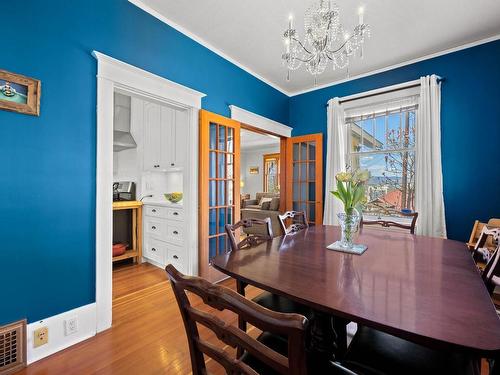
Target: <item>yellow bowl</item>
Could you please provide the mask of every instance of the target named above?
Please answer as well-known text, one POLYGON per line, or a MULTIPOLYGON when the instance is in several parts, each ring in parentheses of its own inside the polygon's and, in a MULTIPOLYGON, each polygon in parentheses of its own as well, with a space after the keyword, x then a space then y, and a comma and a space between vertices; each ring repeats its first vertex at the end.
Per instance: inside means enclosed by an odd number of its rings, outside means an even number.
POLYGON ((167 200, 173 203, 177 203, 182 200, 183 196, 183 194, 179 192, 175 192, 171 193, 165 193, 164 195, 167 200))

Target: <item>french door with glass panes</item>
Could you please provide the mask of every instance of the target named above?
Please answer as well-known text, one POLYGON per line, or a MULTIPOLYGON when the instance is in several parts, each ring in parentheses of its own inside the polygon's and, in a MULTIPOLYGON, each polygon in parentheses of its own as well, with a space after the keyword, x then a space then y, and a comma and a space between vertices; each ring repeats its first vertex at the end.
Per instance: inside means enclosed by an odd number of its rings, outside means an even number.
POLYGON ((229 243, 225 230, 225 224, 234 224, 240 217, 240 131, 240 123, 236 121, 201 109, 200 113, 199 160, 199 204, 200 208, 199 221, 199 275, 213 282, 222 280, 225 276, 211 266, 211 259, 217 255, 226 252, 229 248, 229 243))
POLYGON ((286 153, 286 204, 287 210, 301 211, 305 211, 310 224, 322 225, 323 197, 323 144, 322 133, 287 138, 286 153))

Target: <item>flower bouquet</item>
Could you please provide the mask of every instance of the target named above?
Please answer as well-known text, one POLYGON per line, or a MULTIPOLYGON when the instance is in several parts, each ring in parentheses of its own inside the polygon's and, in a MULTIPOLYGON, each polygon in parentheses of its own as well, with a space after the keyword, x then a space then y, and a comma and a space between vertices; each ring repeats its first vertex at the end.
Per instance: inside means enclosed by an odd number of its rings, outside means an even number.
POLYGON ((360 247, 361 252, 365 250, 367 246, 361 245, 353 245, 353 236, 357 230, 361 216, 358 210, 366 201, 365 192, 365 186, 370 176, 368 171, 364 170, 358 170, 351 172, 348 167, 347 172, 340 172, 335 177, 337 190, 330 192, 343 203, 344 208, 344 212, 337 214, 341 227, 341 240, 333 244, 335 248, 340 247, 344 249, 354 249, 360 247))

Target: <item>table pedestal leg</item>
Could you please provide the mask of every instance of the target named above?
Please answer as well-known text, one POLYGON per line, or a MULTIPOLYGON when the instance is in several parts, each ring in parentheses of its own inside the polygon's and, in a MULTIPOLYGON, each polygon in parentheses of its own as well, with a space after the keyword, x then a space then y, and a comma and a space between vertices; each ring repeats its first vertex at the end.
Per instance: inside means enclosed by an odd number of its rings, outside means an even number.
POLYGON ((345 352, 347 346, 346 339, 346 324, 343 319, 339 319, 325 313, 314 311, 313 315, 310 322, 309 333, 309 337, 308 354, 310 371, 316 369, 327 369, 329 362, 342 356, 345 352))

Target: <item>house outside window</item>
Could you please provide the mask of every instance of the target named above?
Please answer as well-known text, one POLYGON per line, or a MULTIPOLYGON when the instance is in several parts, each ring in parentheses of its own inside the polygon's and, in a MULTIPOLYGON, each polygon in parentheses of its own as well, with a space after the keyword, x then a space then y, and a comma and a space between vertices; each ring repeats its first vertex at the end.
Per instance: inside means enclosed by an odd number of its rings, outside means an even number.
POLYGON ((369 220, 380 219, 407 222, 408 218, 402 217, 401 212, 409 212, 415 210, 415 148, 416 120, 418 104, 418 95, 408 98, 402 98, 346 111, 346 117, 345 122, 348 129, 348 154, 346 160, 353 169, 364 169, 370 171, 370 177, 366 189, 366 202, 362 215, 369 220))

